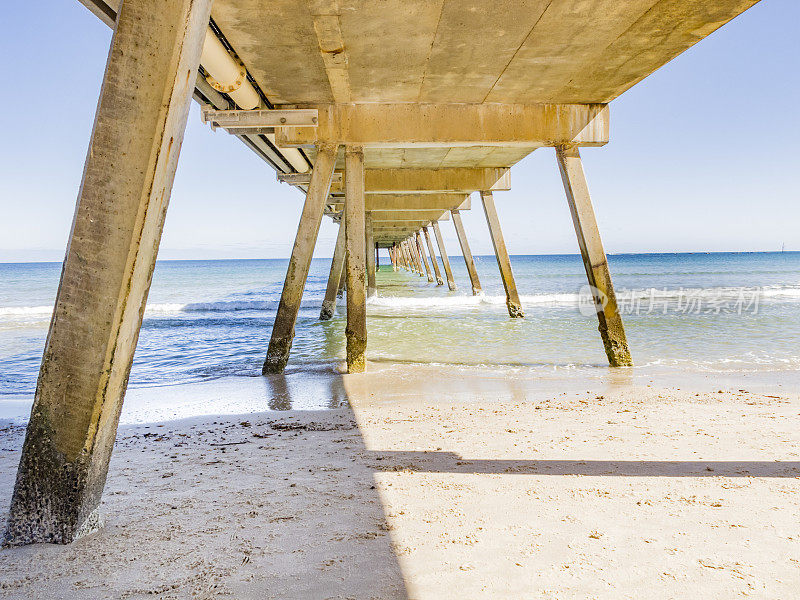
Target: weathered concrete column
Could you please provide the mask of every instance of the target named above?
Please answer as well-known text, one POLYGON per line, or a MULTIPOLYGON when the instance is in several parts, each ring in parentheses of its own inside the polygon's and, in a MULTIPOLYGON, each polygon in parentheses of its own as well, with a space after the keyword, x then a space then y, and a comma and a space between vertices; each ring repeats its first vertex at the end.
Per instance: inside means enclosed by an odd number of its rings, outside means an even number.
POLYGON ((416 265, 411 254, 410 247, 408 243, 408 240, 404 240, 402 244, 404 253, 408 267, 408 270, 412 273, 416 273, 416 265))
POLYGON ((343 271, 345 254, 345 232, 344 219, 340 223, 326 289, 325 297, 323 301, 320 316, 320 320, 327 320, 331 319, 334 313, 336 305, 336 298, 343 271))
POLYGON ((440 253, 440 254, 444 267, 449 289, 454 292, 457 288, 452 273, 451 267, 438 222, 439 221, 433 222, 433 227, 440 253))
POLYGON ((482 191, 481 196, 484 209, 500 272, 507 298, 506 302, 509 314, 513 318, 519 318, 524 316, 510 264, 510 260, 501 231, 500 224, 492 194, 490 191, 482 191))
POLYGON ((434 271, 436 279, 437 285, 443 285, 443 280, 439 269, 438 262, 433 246, 427 227, 423 227, 423 232, 424 236, 428 249, 431 261, 434 271))
POLYGON ((97 514, 158 249, 210 13, 210 0, 172 0, 159 3, 158 11, 151 0, 125 0, 113 36, 58 291, 13 494, 4 538, 5 544, 68 543, 99 525, 97 514))
MULTIPOLYGON (((338 289, 336 295, 337 298, 343 298, 346 287, 346 269, 344 265, 346 265, 346 245, 344 258, 345 260, 341 273, 338 285, 338 289)), ((344 217, 342 217, 342 227, 344 227, 345 223, 344 217)))
POLYGON ((410 240, 406 240, 405 244, 406 252, 408 256, 409 260, 410 271, 413 273, 418 273, 417 264, 415 256, 412 251, 410 240))
POLYGON ((346 359, 349 373, 359 373, 365 370, 365 353, 367 345, 365 271, 366 266, 364 176, 364 158, 363 149, 359 146, 347 146, 345 156, 345 207, 347 256, 346 263, 347 289, 346 359))
POLYGON ((366 263, 367 285, 367 298, 371 298, 377 295, 376 282, 376 256, 373 232, 373 225, 371 213, 367 212, 365 215, 365 251, 366 263))
POLYGON ((433 273, 427 259, 425 249, 422 243, 421 233, 418 230, 415 235, 415 240, 418 252, 423 262, 425 270, 426 275, 429 282, 434 282, 434 278, 433 273))
POLYGON ((417 271, 420 277, 425 277, 424 268, 422 264, 422 259, 420 253, 419 244, 414 235, 412 234, 409 242, 417 267, 417 271))
POLYGON ((459 210, 450 210, 452 218, 459 242, 465 262, 466 267, 471 281, 472 291, 473 295, 479 295, 482 293, 481 286, 476 268, 474 263, 474 259, 469 246, 468 241, 460 214, 459 210))
POLYGON ((596 307, 599 324, 599 329, 610 366, 632 366, 633 363, 617 303, 605 252, 603 247, 592 204, 578 148, 574 147, 558 147, 556 151, 557 159, 582 257, 596 307))
POLYGON ((304 288, 307 278, 333 175, 338 146, 332 144, 319 146, 307 193, 286 275, 281 298, 275 318, 266 359, 262 368, 262 375, 282 373, 287 363, 293 340, 296 320, 300 307, 304 288))
POLYGON ((406 267, 406 270, 410 272, 415 272, 415 266, 411 258, 407 240, 404 240, 401 245, 402 250, 404 258, 404 262, 406 267))

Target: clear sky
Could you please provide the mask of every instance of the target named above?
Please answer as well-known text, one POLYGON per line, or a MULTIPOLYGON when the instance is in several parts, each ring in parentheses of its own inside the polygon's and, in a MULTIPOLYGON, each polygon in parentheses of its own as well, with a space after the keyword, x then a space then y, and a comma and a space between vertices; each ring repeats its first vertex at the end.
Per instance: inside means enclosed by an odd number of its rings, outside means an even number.
MULTIPOLYGON (((583 150, 584 162, 607 252, 738 251, 800 250, 800 163, 798 159, 800 80, 800 3, 795 0, 764 0, 611 103, 612 142, 603 148, 583 150)), ((0 41, 0 70, 3 74, 4 103, 0 166, 0 261, 62 260, 112 32, 76 0, 45 0, 41 2, 14 2, 3 8, 5 26, 0 41)), ((299 191, 276 182, 274 172, 236 139, 223 132, 214 133, 200 123, 198 107, 193 103, 161 249, 160 258, 277 258, 289 255, 302 203, 299 191)), ((513 254, 575 253, 577 247, 552 149, 538 150, 512 169, 512 191, 495 195, 509 250, 513 254)), ((463 215, 475 254, 490 254, 491 246, 479 199, 473 198, 473 210, 463 215)), ((325 218, 315 256, 331 256, 336 227, 325 218)), ((450 223, 442 224, 451 255, 460 252, 450 223)))

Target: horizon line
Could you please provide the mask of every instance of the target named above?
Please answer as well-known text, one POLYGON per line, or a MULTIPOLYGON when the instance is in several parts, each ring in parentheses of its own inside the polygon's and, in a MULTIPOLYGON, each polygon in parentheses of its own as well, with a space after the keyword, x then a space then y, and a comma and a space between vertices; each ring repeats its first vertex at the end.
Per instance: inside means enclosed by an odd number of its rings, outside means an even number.
MULTIPOLYGON (((606 253, 608 257, 619 256, 647 256, 670 255, 693 255, 700 254, 704 255, 719 254, 798 254, 800 250, 780 250, 728 251, 711 251, 698 250, 694 251, 672 251, 650 252, 630 252, 606 253)), ((157 262, 196 262, 251 261, 279 260, 286 261, 291 257, 287 257, 240 258, 171 258, 157 259, 157 262)), ((14 260, 10 261, 0 261, 0 265, 19 264, 62 264, 63 260, 14 260)), ((580 251, 572 253, 513 254, 508 255, 512 257, 541 257, 570 256, 581 257, 580 251)), ((331 260, 331 256, 315 257, 311 260, 331 260)), ((494 254, 474 254, 473 257, 494 257, 494 254)), ((448 254, 448 256, 463 256, 459 254, 448 254)))

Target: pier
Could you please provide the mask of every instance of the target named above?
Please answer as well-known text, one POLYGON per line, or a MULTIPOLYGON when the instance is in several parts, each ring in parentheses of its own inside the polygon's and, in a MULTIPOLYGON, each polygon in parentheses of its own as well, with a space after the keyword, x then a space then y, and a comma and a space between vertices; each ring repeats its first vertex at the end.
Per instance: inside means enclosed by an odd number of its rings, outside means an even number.
POLYGON ((204 123, 233 135, 258 155, 282 183, 302 189, 305 199, 262 372, 280 374, 289 362, 297 317, 322 218, 329 217, 340 225, 320 319, 330 319, 342 289, 346 290, 346 369, 351 375, 366 371, 368 360, 367 299, 380 293, 375 276, 377 248, 387 248, 393 268, 417 274, 444 295, 460 286, 482 293, 461 214, 479 200, 486 217, 506 297, 509 318, 525 318, 502 230, 502 193, 511 188, 511 168, 534 150, 552 152, 561 177, 596 310, 600 336, 610 367, 633 365, 579 150, 610 143, 612 101, 664 64, 755 4, 757 0, 617 0, 477 3, 407 0, 376 3, 326 0, 256 2, 249 0, 80 0, 114 31, 90 144, 5 533, 5 544, 68 543, 98 527, 98 512, 192 99, 201 104, 204 123), (455 281, 440 227, 454 227, 470 281, 455 281))

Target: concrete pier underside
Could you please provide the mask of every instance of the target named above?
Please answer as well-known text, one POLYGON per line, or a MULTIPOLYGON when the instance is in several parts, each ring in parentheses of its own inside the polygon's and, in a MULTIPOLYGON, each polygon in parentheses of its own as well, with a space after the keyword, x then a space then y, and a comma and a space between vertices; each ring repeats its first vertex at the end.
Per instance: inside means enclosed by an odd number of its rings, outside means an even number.
MULTIPOLYGON (((271 0, 215 0, 211 9, 214 36, 239 58, 261 94, 261 109, 316 109, 314 126, 269 126, 253 135, 232 132, 285 176, 311 176, 293 183, 308 194, 264 371, 280 372, 288 359, 296 315, 322 215, 344 220, 344 270, 347 288, 347 365, 351 373, 365 370, 367 345, 365 211, 377 213, 370 230, 377 246, 398 245, 403 262, 422 275, 420 231, 429 224, 434 228, 450 290, 455 287, 437 224, 452 213, 462 249, 469 249, 457 211, 469 209, 469 193, 481 192, 507 294, 510 316, 522 316, 493 194, 510 188, 509 168, 538 148, 555 147, 589 282, 596 290, 600 331, 612 366, 631 362, 577 147, 605 145, 610 131, 608 102, 757 2, 753 0, 503 0, 494 3, 453 0, 271 0), (288 156, 301 157, 303 168, 294 168, 288 156)), ((92 525, 101 495, 157 251, 191 95, 221 111, 239 108, 225 90, 214 89, 198 69, 211 1, 194 0, 124 0, 80 0, 107 24, 116 28, 62 277, 11 507, 6 543, 69 542, 92 525)), ((467 259, 473 291, 481 290, 470 255, 467 259)))

